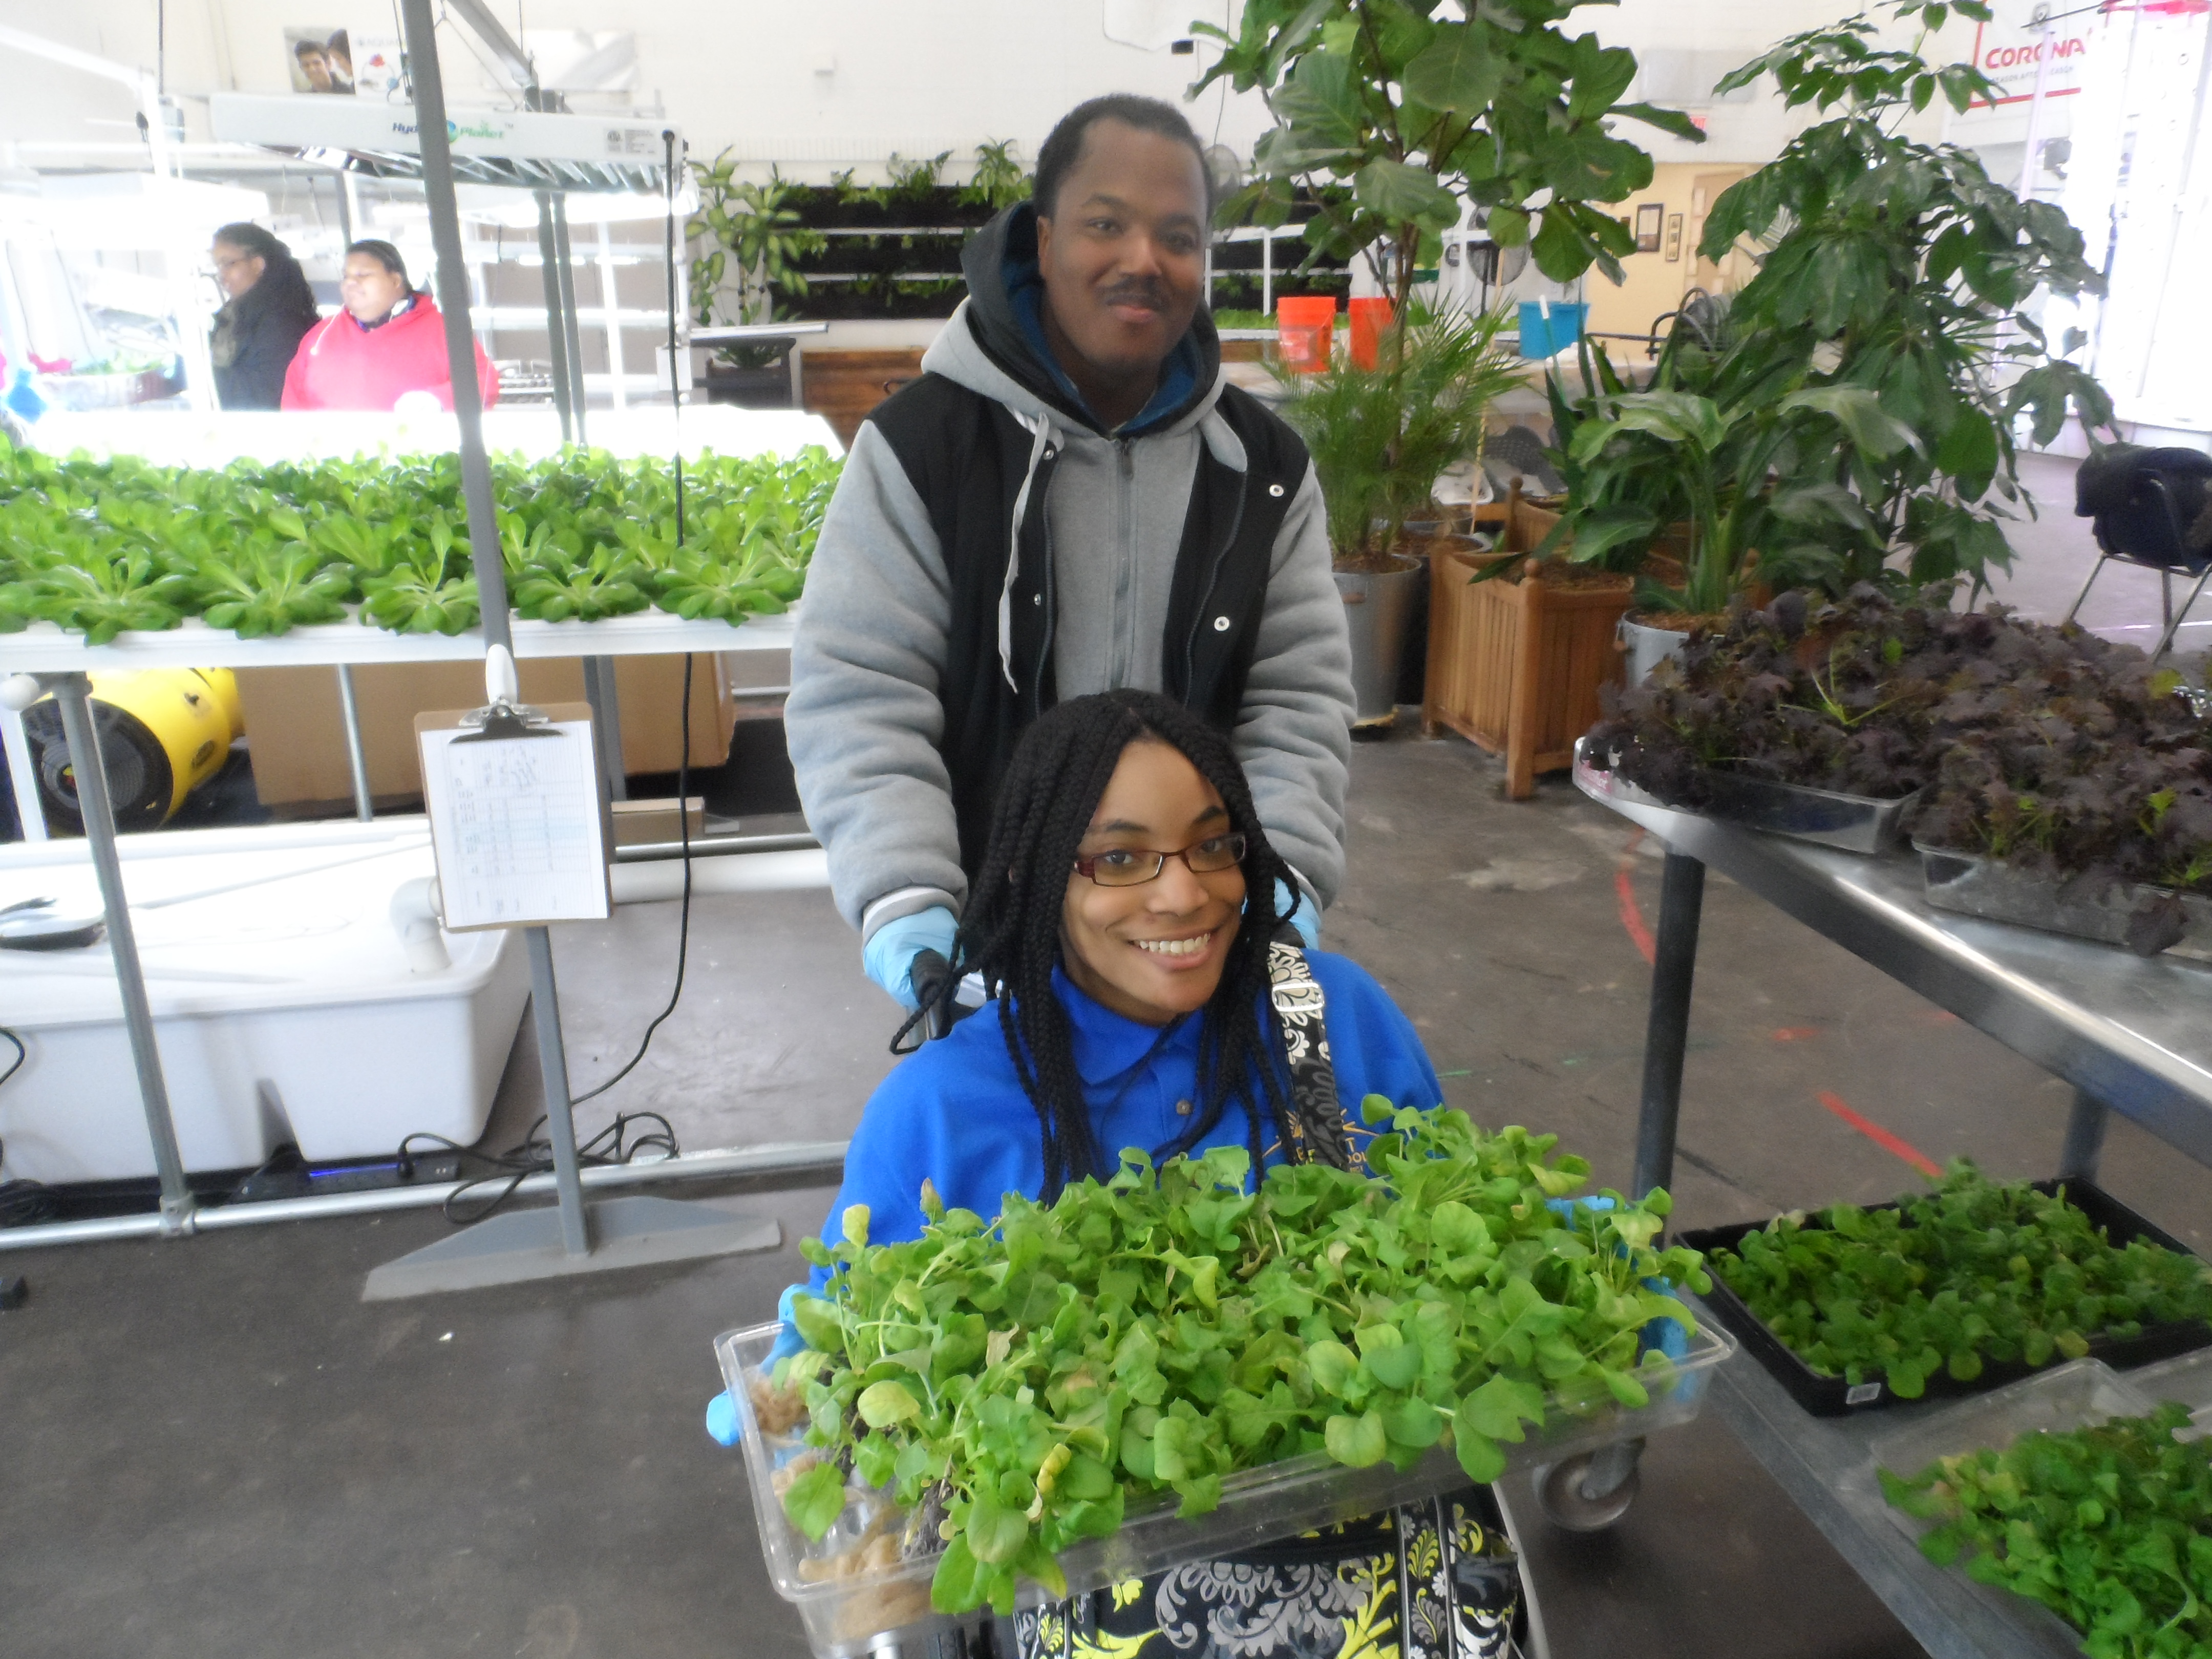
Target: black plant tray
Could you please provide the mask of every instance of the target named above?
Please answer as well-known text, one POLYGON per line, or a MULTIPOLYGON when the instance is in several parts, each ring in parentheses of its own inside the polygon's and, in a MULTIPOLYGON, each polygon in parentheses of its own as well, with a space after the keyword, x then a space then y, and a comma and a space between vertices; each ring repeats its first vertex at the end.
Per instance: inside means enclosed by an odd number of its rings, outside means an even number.
MULTIPOLYGON (((1854 1384, 1815 1372, 1747 1307, 1716 1273, 1711 1273, 1712 1290, 1699 1299, 1808 1412, 1819 1416, 1838 1416, 1902 1403, 1882 1379, 1854 1384)), ((2067 1199, 2117 1246, 2141 1239, 2187 1256, 2188 1248, 2089 1182, 2076 1179, 2033 1182, 2035 1191, 2050 1194, 2063 1185, 2067 1199)), ((2196 1321, 2148 1324, 2130 1338, 2092 1337, 2086 1354, 2118 1370, 2139 1365, 2212 1345, 2212 1325, 2196 1321)), ((2022 1361, 1985 1360, 1979 1376, 1961 1382, 1940 1369, 1927 1379, 1923 1397, 1930 1400, 1979 1395, 2063 1362, 2056 1355, 2045 1367, 2033 1367, 2022 1361)), ((1755 1221, 1681 1233, 1678 1242, 1705 1253, 1729 1247, 1768 1224, 1755 1221)), ((1871 1211, 1898 1208, 1893 1204, 1863 1206, 1871 1211)))

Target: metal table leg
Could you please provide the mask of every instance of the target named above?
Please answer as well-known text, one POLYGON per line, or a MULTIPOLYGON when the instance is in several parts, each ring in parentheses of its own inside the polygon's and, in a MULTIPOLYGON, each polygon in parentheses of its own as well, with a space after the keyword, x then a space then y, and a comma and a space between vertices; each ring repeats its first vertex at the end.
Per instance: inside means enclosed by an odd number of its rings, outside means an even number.
POLYGON ((2058 1172, 2062 1178, 2095 1180, 2110 1120, 2110 1110, 2103 1103, 2077 1087, 2069 1114, 2058 1172))
POLYGON ((363 823, 373 821, 373 805, 356 688, 350 665, 340 664, 336 666, 343 726, 357 818, 363 823))
POLYGON ((88 848, 100 886, 125 1022, 160 1182, 161 1231, 171 1237, 191 1232, 194 1206, 182 1164, 119 863, 115 826, 95 726, 89 708, 90 679, 80 672, 40 678, 58 706, 88 848))
POLYGON ((1671 1185, 1705 869, 1699 860, 1669 850, 1665 860, 1648 1025, 1632 1194, 1640 1198, 1654 1188, 1671 1185))
POLYGON ((615 659, 610 656, 584 657, 582 663, 586 698, 592 709, 599 763, 612 801, 628 800, 615 659))
MULTIPOLYGON (((1669 849, 1665 860, 1649 1015, 1636 1155, 1630 1193, 1639 1199, 1657 1187, 1671 1187, 1705 868, 1701 861, 1669 849)), ((1548 1517, 1571 1530, 1596 1531, 1617 1523, 1634 1500, 1642 1442, 1630 1440, 1547 1468, 1539 1477, 1540 1498, 1548 1517)))

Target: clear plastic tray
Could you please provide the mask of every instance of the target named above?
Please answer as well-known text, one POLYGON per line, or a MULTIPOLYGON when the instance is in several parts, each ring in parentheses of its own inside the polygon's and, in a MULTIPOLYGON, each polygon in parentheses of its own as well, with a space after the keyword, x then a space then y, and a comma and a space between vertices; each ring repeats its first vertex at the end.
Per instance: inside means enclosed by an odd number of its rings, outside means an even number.
MULTIPOLYGON (((769 1574, 780 1594, 799 1607, 814 1651, 823 1659, 856 1659, 890 1632, 918 1636, 966 1621, 933 1613, 927 1600, 936 1553, 866 1571, 860 1565, 872 1546, 879 1559, 894 1554, 906 1517, 880 1491, 853 1485, 844 1514, 820 1542, 810 1540, 787 1521, 775 1484, 775 1470, 805 1452, 803 1423, 782 1436, 760 1431, 750 1390, 781 1328, 775 1322, 725 1334, 714 1346, 743 1426, 742 1446, 769 1574)), ((1211 1559, 1462 1486, 1467 1480, 1450 1450, 1439 1448, 1404 1474, 1386 1464, 1352 1469, 1318 1454, 1227 1476, 1219 1508, 1202 1518, 1178 1520, 1172 1493, 1131 1507, 1121 1529, 1111 1538, 1086 1541, 1060 1557, 1073 1595, 1184 1563, 1211 1559)), ((1504 1446, 1510 1468, 1529 1468, 1687 1421, 1698 1414, 1711 1370, 1735 1351, 1735 1340, 1717 1327, 1703 1327, 1690 1338, 1687 1354, 1668 1368, 1638 1371, 1650 1397, 1646 1407, 1627 1409, 1607 1398, 1575 1413, 1559 1405, 1522 1444, 1504 1446)), ((1045 1599, 1042 1588, 1024 1580, 1019 1596, 1025 1604, 1045 1599)))
MULTIPOLYGON (((2124 1378, 2098 1359, 2083 1359, 2067 1363, 2024 1381, 1939 1412, 1872 1443, 1866 1480, 1893 1522, 1916 1540, 1935 1523, 1913 1516, 1881 1499, 1875 1470, 1886 1468, 1905 1478, 1917 1474, 1938 1459, 1984 1448, 2002 1450, 2026 1434, 2040 1431, 2063 1432, 2118 1417, 2145 1415, 2152 1402, 2139 1385, 2142 1372, 2124 1378)), ((1960 1576, 1988 1606, 2021 1632, 2022 1654, 2073 1656, 2081 1652, 2081 1638, 2070 1626, 2041 1604, 2012 1592, 1966 1579, 1960 1576)), ((2192 1364, 2203 1366, 2210 1355, 2193 1355, 2154 1369, 2162 1371, 2192 1364)))
POLYGON ((2212 1347, 2131 1371, 2126 1378, 2128 1385, 2154 1405, 2166 1401, 2179 1401, 2191 1409, 2192 1424, 2200 1433, 2212 1434, 2212 1347))

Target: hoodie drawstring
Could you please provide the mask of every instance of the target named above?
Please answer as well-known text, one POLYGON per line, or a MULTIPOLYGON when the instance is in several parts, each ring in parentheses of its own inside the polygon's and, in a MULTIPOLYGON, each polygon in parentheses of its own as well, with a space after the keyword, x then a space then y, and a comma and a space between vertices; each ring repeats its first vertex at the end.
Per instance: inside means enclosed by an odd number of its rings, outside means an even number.
POLYGON ((1016 413, 1015 418, 1033 432, 1033 442, 1025 473, 1016 498, 1012 516, 1009 556, 998 607, 998 635, 1002 672, 1009 688, 1019 693, 1013 666, 1012 602, 1019 562, 1019 540, 1035 477, 1049 447, 1057 441, 1048 416, 1042 413, 1033 417, 1016 413))

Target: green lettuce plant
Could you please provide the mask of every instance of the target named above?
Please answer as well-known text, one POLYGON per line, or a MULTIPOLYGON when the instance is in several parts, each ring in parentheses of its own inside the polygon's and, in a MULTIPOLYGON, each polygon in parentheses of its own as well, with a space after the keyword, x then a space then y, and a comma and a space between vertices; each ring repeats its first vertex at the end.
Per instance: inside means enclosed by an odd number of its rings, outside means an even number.
POLYGON ((805 1239, 802 1250, 832 1274, 823 1297, 797 1298, 793 1315, 810 1349, 780 1363, 770 1382, 803 1404, 812 1454, 781 1495, 786 1515, 809 1537, 823 1538, 846 1507, 848 1471, 909 1509, 912 1553, 937 1556, 931 1598, 939 1611, 1011 1610, 1018 1574, 1065 1595, 1059 1552, 1119 1528, 1127 1500, 1172 1492, 1186 1516, 1216 1509, 1229 1474, 1304 1455, 1405 1469, 1444 1443, 1472 1480, 1495 1481, 1530 1424, 1646 1403, 1657 1357, 1643 1339, 1651 1321, 1694 1322, 1661 1281, 1707 1289, 1695 1252, 1659 1245, 1668 1197, 1559 1207, 1587 1183, 1588 1164, 1518 1127, 1485 1134, 1459 1111, 1403 1109, 1370 1095, 1362 1115, 1383 1131, 1365 1148, 1369 1175, 1316 1164, 1272 1168, 1254 1192, 1243 1149, 1223 1148, 1158 1166, 1132 1149, 1112 1179, 1075 1183, 1048 1207, 1012 1196, 996 1224, 921 1194, 930 1224, 912 1242, 871 1244, 866 1206, 847 1210, 836 1245, 805 1239))
MULTIPOLYGON (((456 634, 477 623, 479 611, 457 461, 448 455, 189 470, 152 466, 132 457, 103 461, 0 449, 0 632, 49 621, 102 644, 124 631, 166 629, 191 615, 252 637, 346 617, 399 632, 456 634)), ((784 609, 796 599, 840 464, 817 449, 788 460, 704 456, 685 464, 685 534, 678 546, 673 468, 655 458, 621 462, 604 452, 574 449, 533 464, 494 458, 495 497, 513 603, 524 617, 595 619, 657 605, 674 613, 728 619, 784 609)))

